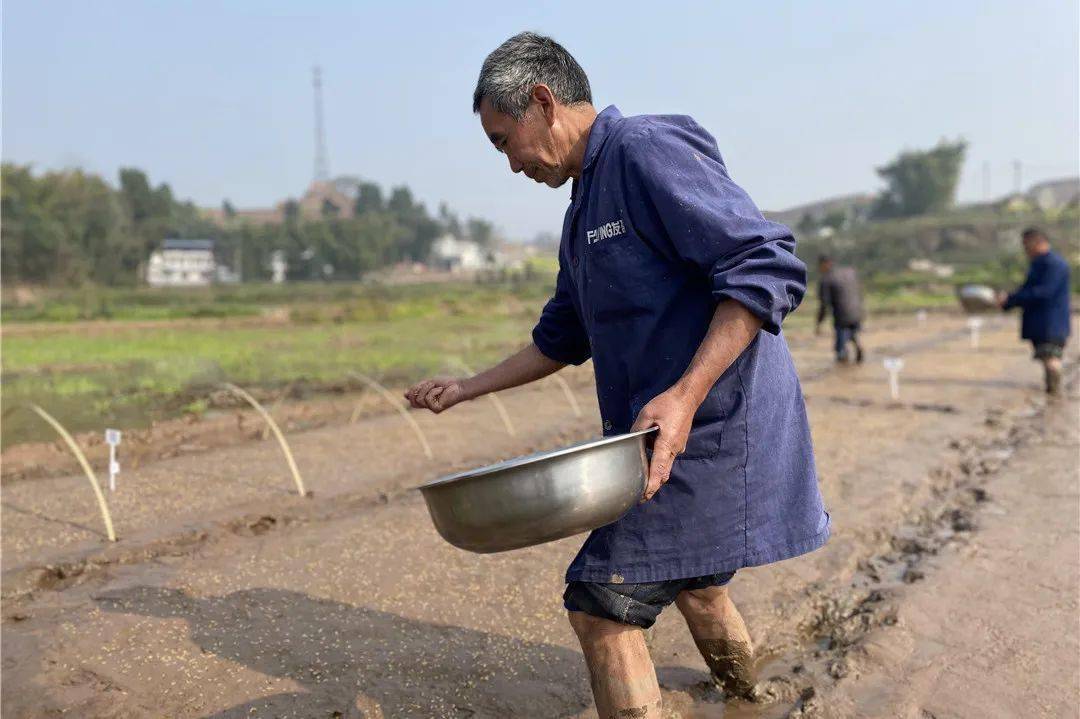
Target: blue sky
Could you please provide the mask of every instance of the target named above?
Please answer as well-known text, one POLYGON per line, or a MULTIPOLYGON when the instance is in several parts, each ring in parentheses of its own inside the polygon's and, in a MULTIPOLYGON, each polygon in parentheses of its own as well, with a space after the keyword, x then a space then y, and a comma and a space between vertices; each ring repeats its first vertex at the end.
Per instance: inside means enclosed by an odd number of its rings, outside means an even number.
POLYGON ((916 2, 605 2, 525 3, 293 2, 69 2, 9 0, 3 4, 3 158, 45 169, 80 165, 114 180, 118 166, 138 165, 182 196, 213 207, 227 197, 237 206, 264 206, 301 193, 311 179, 313 160, 311 67, 323 67, 327 140, 332 174, 357 174, 385 185, 407 183, 432 209, 443 199, 462 214, 492 218, 511 238, 559 228, 570 185, 554 192, 510 173, 504 160, 490 147, 470 109, 471 93, 482 58, 503 39, 524 28, 551 34, 571 51, 589 74, 598 108, 614 102, 625 113, 691 113, 714 134, 734 177, 767 210, 880 186, 873 169, 903 149, 928 147, 942 138, 964 137, 971 143, 960 199, 982 199, 984 162, 989 164, 991 194, 1000 195, 1013 187, 1013 160, 1023 162, 1023 183, 1078 173, 1078 24, 1078 3, 1067 0, 916 2))

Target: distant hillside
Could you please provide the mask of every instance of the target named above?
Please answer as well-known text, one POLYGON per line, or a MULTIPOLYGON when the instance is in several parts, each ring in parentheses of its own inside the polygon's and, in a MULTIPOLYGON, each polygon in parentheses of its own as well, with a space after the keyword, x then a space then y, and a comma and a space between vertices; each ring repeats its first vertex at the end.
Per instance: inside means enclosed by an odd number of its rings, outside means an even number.
MULTIPOLYGON (((876 195, 872 193, 854 193, 802 204, 779 211, 763 211, 767 218, 795 228, 808 216, 817 224, 829 215, 839 211, 844 214, 848 223, 867 220, 876 195)), ((988 202, 977 202, 960 205, 958 209, 998 208, 1011 204, 1016 208, 1018 199, 1027 201, 1031 208, 1045 211, 1063 208, 1080 204, 1080 177, 1068 177, 1034 183, 1027 191, 1019 195, 1007 195, 988 202)))
POLYGON ((843 213, 849 222, 865 219, 874 200, 875 195, 867 193, 855 193, 821 200, 804 204, 778 211, 767 211, 763 213, 767 218, 792 227, 797 227, 804 217, 808 216, 816 222, 821 222, 825 217, 838 211, 843 213))
POLYGON ((1032 186, 1025 195, 1038 207, 1042 209, 1048 209, 1080 204, 1080 177, 1071 177, 1042 182, 1032 186))
MULTIPOLYGON (((902 219, 857 223, 830 235, 795 231, 798 241, 796 253, 808 263, 812 275, 816 275, 816 258, 823 253, 858 268, 869 285, 879 289, 888 286, 951 286, 967 281, 987 282, 1003 287, 1020 280, 1027 264, 1020 247, 1020 234, 1025 227, 1034 225, 1044 229, 1057 249, 1076 267, 1080 262, 1080 216, 1076 204, 1048 212, 1027 201, 1020 203, 961 207, 945 213, 902 219)), ((1074 285, 1080 288, 1080 271, 1074 274, 1074 285)))

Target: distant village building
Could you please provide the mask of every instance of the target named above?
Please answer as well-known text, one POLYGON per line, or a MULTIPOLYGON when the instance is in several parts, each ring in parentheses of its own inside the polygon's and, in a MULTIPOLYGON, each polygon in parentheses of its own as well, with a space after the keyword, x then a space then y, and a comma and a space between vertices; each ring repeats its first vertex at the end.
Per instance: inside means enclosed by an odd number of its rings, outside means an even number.
POLYGON ((156 287, 204 286, 213 283, 218 277, 217 264, 214 257, 214 244, 213 240, 195 239, 165 239, 160 249, 151 254, 147 265, 146 280, 149 285, 156 287))
POLYGON ((1027 194, 1037 207, 1044 211, 1055 210, 1066 206, 1080 204, 1080 178, 1072 177, 1042 182, 1032 186, 1027 194))
POLYGON ((274 284, 280 284, 285 282, 288 267, 284 250, 274 250, 271 255, 270 263, 271 279, 274 284))
POLYGON ((447 233, 433 243, 431 253, 431 264, 434 269, 453 272, 482 270, 490 264, 490 259, 481 246, 474 242, 459 239, 447 233))
POLYGON ((313 181, 298 203, 301 217, 312 219, 316 219, 329 216, 344 218, 350 218, 354 215, 355 201, 343 192, 333 183, 329 181, 313 181))
POLYGON ((223 264, 217 264, 215 270, 215 282, 219 284, 235 284, 241 281, 240 275, 228 266, 223 264))
POLYGON ((281 224, 285 221, 290 205, 294 204, 300 217, 304 219, 316 220, 329 216, 343 218, 352 218, 355 213, 355 196, 349 192, 349 178, 340 178, 333 181, 313 181, 300 199, 295 201, 289 200, 281 201, 271 208, 250 208, 232 209, 228 214, 224 208, 206 208, 201 211, 205 217, 222 226, 235 222, 258 224, 281 224))
POLYGON ((502 242, 493 251, 489 253, 492 266, 496 268, 519 271, 525 268, 530 258, 536 257, 538 253, 536 245, 507 242, 502 242))
POLYGON ((952 265, 937 263, 924 258, 909 259, 908 266, 909 271, 932 274, 941 278, 947 278, 953 276, 955 269, 952 265))
POLYGON ((1045 212, 1057 212, 1069 207, 1080 207, 1080 178, 1071 177, 1035 183, 1026 193, 1012 193, 989 204, 999 210, 1015 213, 1025 213, 1037 210, 1045 212))

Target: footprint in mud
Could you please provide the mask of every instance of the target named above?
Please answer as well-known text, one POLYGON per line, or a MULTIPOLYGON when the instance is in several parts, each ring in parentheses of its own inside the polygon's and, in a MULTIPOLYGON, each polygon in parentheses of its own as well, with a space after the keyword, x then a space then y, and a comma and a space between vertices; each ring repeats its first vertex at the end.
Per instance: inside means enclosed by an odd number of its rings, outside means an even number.
POLYGON ((95 564, 84 562, 67 564, 48 565, 38 570, 34 583, 37 588, 47 590, 60 591, 72 586, 83 582, 104 572, 103 568, 95 564))
POLYGON ((976 526, 972 514, 968 511, 964 509, 954 509, 950 516, 952 530, 956 532, 970 532, 975 530, 976 526))
POLYGON ((235 534, 242 536, 260 536, 274 529, 278 524, 278 519, 271 515, 264 515, 253 520, 251 519, 243 519, 233 522, 230 526, 230 530, 235 534))

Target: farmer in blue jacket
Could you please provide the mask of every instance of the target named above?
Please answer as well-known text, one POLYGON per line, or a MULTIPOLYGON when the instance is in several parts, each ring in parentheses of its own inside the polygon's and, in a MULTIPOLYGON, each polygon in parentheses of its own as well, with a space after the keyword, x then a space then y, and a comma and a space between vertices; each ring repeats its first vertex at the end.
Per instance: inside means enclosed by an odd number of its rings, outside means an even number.
POLYGON ((751 636, 725 589, 737 570, 794 557, 824 545, 831 527, 820 496, 803 396, 780 323, 803 299, 806 275, 789 228, 767 220, 730 176, 712 136, 688 116, 623 116, 613 105, 596 113, 587 77, 573 57, 552 39, 524 32, 501 45, 484 61, 473 99, 485 133, 513 170, 554 189, 574 181, 563 225, 555 293, 544 308, 529 345, 491 369, 469 378, 436 378, 419 383, 406 394, 412 405, 440 412, 461 401, 532 381, 592 357, 604 435, 658 426, 644 500, 616 522, 591 532, 567 571, 564 603, 589 667, 595 701, 601 716, 661 717, 659 688, 642 633, 666 606, 676 603, 714 676, 728 692, 748 697, 753 692, 751 636))
POLYGON ((1001 298, 1001 306, 1005 311, 1017 306, 1022 309, 1021 337, 1032 342, 1034 349, 1034 357, 1044 364, 1046 392, 1054 396, 1061 392, 1063 350, 1070 331, 1070 272, 1066 260, 1052 250, 1048 239, 1042 231, 1036 228, 1028 228, 1022 234, 1024 251, 1030 259, 1030 268, 1024 283, 1018 290, 1001 298))

